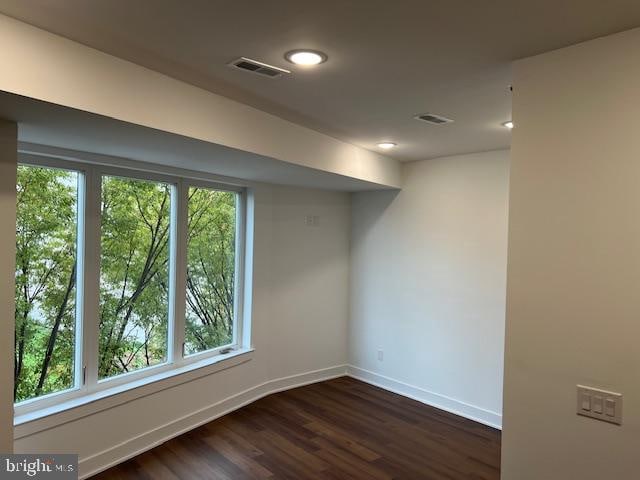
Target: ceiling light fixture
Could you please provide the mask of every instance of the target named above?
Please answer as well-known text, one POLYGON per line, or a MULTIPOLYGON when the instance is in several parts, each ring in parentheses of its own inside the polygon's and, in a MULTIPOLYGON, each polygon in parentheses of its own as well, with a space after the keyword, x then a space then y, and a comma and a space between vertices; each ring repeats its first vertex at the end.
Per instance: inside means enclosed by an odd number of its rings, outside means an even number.
POLYGON ((285 54, 285 59, 290 62, 297 65, 304 66, 314 66, 323 63, 328 60, 328 56, 324 53, 319 51, 302 49, 295 50, 291 50, 285 54))
POLYGON ((397 146, 397 144, 392 142, 381 142, 376 145, 380 148, 386 150, 391 149, 397 146))
POLYGON ((503 123, 502 122, 502 127, 503 126, 509 129, 513 129, 514 128, 514 124, 513 121, 508 121, 503 123))

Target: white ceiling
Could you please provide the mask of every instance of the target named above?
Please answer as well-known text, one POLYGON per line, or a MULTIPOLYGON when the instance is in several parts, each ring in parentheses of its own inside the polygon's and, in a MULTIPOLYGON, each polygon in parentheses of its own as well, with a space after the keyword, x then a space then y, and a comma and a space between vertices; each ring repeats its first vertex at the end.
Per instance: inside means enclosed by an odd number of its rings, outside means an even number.
POLYGON ((511 134, 499 124, 510 118, 510 61, 640 25, 640 4, 639 0, 327 0, 311 2, 300 0, 0 0, 0 12, 69 38, 358 145, 375 150, 377 141, 391 140, 400 144, 391 155, 404 161, 508 147, 511 134), (242 55, 293 70, 293 75, 271 80, 232 69, 225 64, 242 55), (296 48, 314 48, 328 53, 329 61, 311 71, 289 66, 283 58, 284 51, 296 48), (454 118, 455 123, 444 126, 433 126, 412 120, 413 115, 428 112, 454 118))

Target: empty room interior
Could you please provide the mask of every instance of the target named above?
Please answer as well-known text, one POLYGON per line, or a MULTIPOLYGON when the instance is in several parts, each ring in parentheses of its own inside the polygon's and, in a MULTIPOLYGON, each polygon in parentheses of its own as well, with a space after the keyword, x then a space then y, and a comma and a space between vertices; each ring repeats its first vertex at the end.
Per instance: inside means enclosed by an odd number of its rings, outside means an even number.
POLYGON ((223 480, 265 479, 488 480, 637 480, 640 475, 640 138, 636 126, 640 103, 640 3, 636 0, 409 0, 396 2, 379 0, 0 0, 0 422, 0 478, 223 480))

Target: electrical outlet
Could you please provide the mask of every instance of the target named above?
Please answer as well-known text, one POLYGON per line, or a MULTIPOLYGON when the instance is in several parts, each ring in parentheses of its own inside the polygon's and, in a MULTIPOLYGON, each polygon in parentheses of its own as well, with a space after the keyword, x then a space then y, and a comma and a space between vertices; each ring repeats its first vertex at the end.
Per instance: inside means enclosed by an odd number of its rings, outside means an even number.
POLYGON ((382 349, 379 349, 377 353, 377 354, 378 361, 383 361, 384 355, 384 353, 382 349))
POLYGON ((588 417, 619 425, 622 425, 622 394, 598 389, 585 386, 577 385, 577 414, 588 417))

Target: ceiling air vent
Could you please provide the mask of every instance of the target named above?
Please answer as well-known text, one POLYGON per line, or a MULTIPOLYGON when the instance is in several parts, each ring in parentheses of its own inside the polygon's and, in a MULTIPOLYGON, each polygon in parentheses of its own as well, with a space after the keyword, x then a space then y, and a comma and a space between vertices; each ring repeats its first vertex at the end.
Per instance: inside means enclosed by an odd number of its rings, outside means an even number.
POLYGON ((229 66, 248 72, 271 78, 276 78, 282 75, 292 73, 288 70, 266 64, 255 60, 244 57, 242 57, 229 63, 229 66))
POLYGON ((447 124, 453 122, 453 120, 448 118, 433 114, 427 113, 423 114, 417 115, 414 118, 417 120, 437 125, 447 124))

